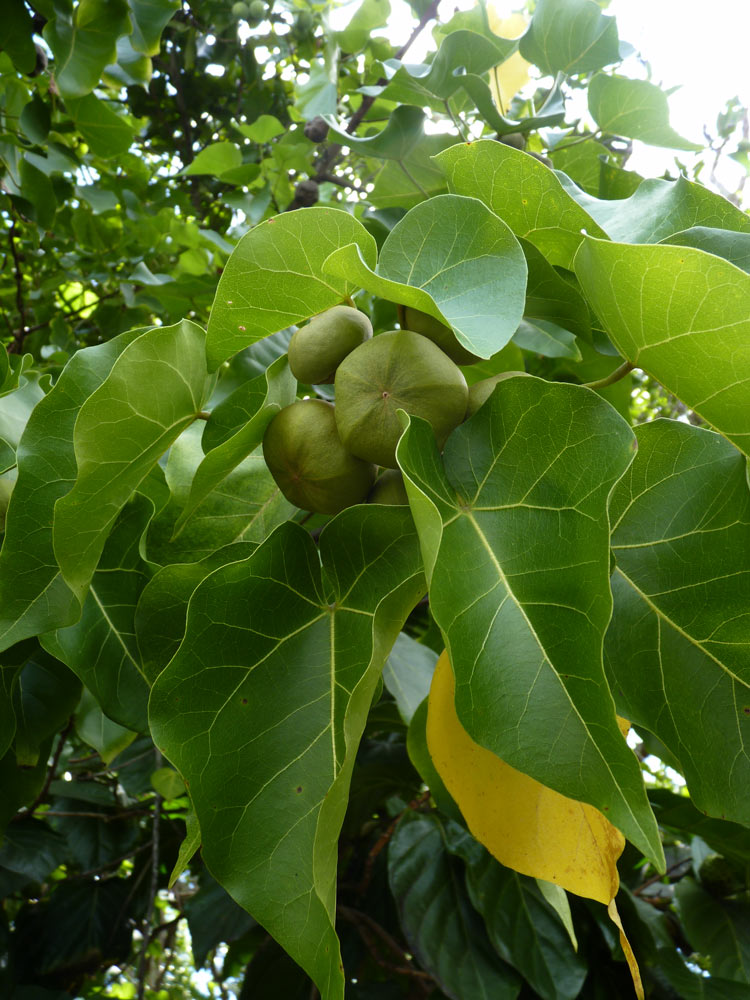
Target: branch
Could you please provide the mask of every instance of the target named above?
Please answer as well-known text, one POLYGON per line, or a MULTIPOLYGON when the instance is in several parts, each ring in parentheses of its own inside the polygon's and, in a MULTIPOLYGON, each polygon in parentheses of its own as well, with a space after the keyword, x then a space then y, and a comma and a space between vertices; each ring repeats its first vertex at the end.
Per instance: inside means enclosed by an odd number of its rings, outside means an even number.
POLYGON ((338 905, 337 910, 338 915, 356 926, 372 958, 377 964, 391 973, 407 976, 420 982, 426 993, 430 991, 435 982, 430 974, 415 968, 409 964, 412 960, 406 952, 390 934, 385 929, 366 913, 344 906, 338 905), (379 938, 397 957, 400 963, 397 965, 383 958, 378 949, 375 937, 379 938))
MULTIPOLYGON (((152 935, 150 929, 158 889, 159 867, 160 830, 160 817, 162 802, 162 796, 157 792, 154 799, 152 828, 153 830, 151 864, 151 877, 148 904, 143 921, 143 941, 137 969, 137 1000, 144 1000, 146 983, 148 949, 152 935)), ((160 751, 156 750, 155 755, 155 764, 157 769, 161 764, 162 760, 160 751)))
POLYGON ((32 815, 44 800, 54 779, 57 768, 66 740, 72 729, 74 724, 73 715, 68 720, 65 727, 60 733, 57 746, 53 756, 49 764, 44 784, 41 790, 33 801, 29 806, 17 813, 14 819, 20 819, 32 815))
POLYGON ((27 333, 25 305, 23 290, 23 277, 20 260, 15 241, 16 223, 15 218, 11 224, 9 232, 10 251, 13 258, 16 290, 16 304, 20 319, 20 326, 14 333, 13 342, 7 347, 8 353, 22 354, 24 342, 27 333))
MULTIPOLYGON (((396 52, 394 58, 401 60, 428 22, 436 18, 440 0, 431 0, 430 4, 424 11, 408 40, 396 52)), ((342 144, 332 143, 327 148, 318 161, 316 174, 313 179, 317 181, 330 180, 329 175, 333 166, 340 158, 342 144)), ((370 108, 377 99, 373 96, 364 96, 359 107, 353 114, 346 128, 347 133, 354 134, 370 108)), ((376 82, 376 86, 382 86, 388 83, 386 78, 382 77, 376 82)))

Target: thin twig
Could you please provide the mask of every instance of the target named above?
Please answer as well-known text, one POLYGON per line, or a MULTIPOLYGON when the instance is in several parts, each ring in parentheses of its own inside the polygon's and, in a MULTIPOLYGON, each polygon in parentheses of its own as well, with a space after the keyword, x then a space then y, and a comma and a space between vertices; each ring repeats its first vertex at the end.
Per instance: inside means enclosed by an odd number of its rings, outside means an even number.
POLYGON ((369 915, 361 911, 344 906, 339 905, 336 910, 339 916, 356 926, 374 961, 383 968, 392 973, 405 976, 421 981, 424 985, 433 984, 434 980, 430 974, 415 968, 409 964, 411 960, 405 951, 391 935, 369 915), (373 935, 380 939, 397 957, 401 964, 397 965, 386 960, 380 953, 373 935))
POLYGON ((27 807, 19 812, 14 818, 19 819, 29 816, 36 810, 45 799, 48 793, 56 772, 57 768, 66 740, 72 729, 74 724, 73 716, 71 716, 59 736, 58 742, 53 756, 49 764, 44 783, 41 790, 31 804, 27 807))
MULTIPOLYGON (((137 977, 137 1000, 144 1000, 146 981, 148 950, 151 939, 150 929, 158 888, 159 870, 160 820, 162 801, 162 796, 157 792, 154 796, 152 829, 151 878, 148 903, 142 926, 143 942, 138 962, 137 977)), ((161 752, 157 749, 155 753, 155 765, 157 769, 161 766, 162 760, 161 752)))
POLYGON ((636 367, 631 363, 626 361, 606 377, 598 380, 587 383, 583 383, 584 386, 591 389, 602 389, 619 381, 629 374, 636 367))
POLYGON ((664 873, 657 873, 648 879, 635 889, 633 890, 633 894, 637 896, 641 894, 644 890, 653 884, 669 876, 680 867, 686 864, 691 865, 691 859, 684 858, 672 864, 664 873))

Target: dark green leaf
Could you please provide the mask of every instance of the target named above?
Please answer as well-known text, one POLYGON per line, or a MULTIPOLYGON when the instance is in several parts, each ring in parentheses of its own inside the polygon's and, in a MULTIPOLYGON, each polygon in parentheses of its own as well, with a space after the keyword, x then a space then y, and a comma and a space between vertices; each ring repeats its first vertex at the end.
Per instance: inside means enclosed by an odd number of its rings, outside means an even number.
POLYGON ((34 882, 41 882, 66 859, 67 849, 65 840, 45 823, 32 818, 25 818, 12 823, 6 831, 0 849, 0 866, 23 875, 34 882))
POLYGON ((566 796, 595 805, 659 867, 663 862, 661 847, 636 760, 620 734, 601 659, 602 640, 611 615, 608 494, 632 460, 635 441, 626 423, 609 405, 588 389, 520 376, 501 380, 484 406, 448 438, 442 463, 428 424, 413 417, 396 450, 421 541, 430 589, 430 609, 444 636, 456 680, 456 711, 472 738, 506 762, 566 796))
POLYGON ((76 126, 94 153, 104 158, 119 156, 127 152, 133 139, 134 128, 104 102, 91 93, 83 97, 75 99, 69 98, 67 104, 70 115, 76 126))
POLYGON ((683 878, 676 887, 675 894, 678 911, 683 922, 687 937, 695 950, 710 957, 712 973, 718 977, 748 984, 750 980, 750 906, 744 901, 718 900, 690 878, 683 878))
POLYGON ((750 495, 743 456, 717 434, 674 421, 658 420, 637 429, 638 451, 634 463, 614 491, 611 504, 612 548, 617 565, 613 576, 614 612, 605 645, 605 657, 615 696, 622 714, 655 733, 679 762, 698 809, 716 816, 750 824, 750 808, 744 789, 750 777, 747 732, 750 727, 750 623, 748 612, 750 605, 750 495))
POLYGON ((75 676, 65 665, 39 649, 24 664, 18 676, 14 689, 13 705, 16 722, 16 735, 15 744, 18 763, 25 766, 34 766, 38 762, 40 747, 63 726, 75 709, 81 694, 81 684, 75 676))
POLYGON ((91 92, 98 83, 105 66, 116 61, 116 42, 119 36, 131 32, 128 6, 125 0, 88 0, 83 5, 79 4, 74 8, 65 4, 54 4, 55 16, 47 23, 42 33, 54 56, 55 81, 59 92, 64 99, 83 97, 91 92))
POLYGON ((511 967, 505 964, 493 950, 482 920, 469 901, 464 882, 463 865, 446 851, 444 828, 436 814, 421 814, 407 811, 402 818, 388 846, 389 883, 399 910, 403 930, 411 950, 436 981, 444 993, 455 1000, 482 1000, 488 996, 496 1000, 513 1000, 520 992, 521 980, 511 967))
MULTIPOLYGON (((746 272, 750 274, 750 232, 737 232, 719 228, 710 228, 704 225, 697 225, 676 233, 661 241, 669 244, 693 247, 723 258, 746 272)), ((747 215, 742 214, 743 219, 747 219, 747 215)))
POLYGON ((198 587, 191 600, 185 641, 155 682, 150 703, 152 729, 161 748, 186 779, 201 828, 204 859, 215 878, 278 939, 331 1000, 344 996, 333 918, 335 844, 343 818, 354 753, 384 660, 406 616, 424 589, 416 537, 407 510, 374 506, 348 508, 322 531, 319 554, 308 533, 291 522, 279 528, 249 559, 217 570, 198 587), (197 710, 183 716, 180 707, 186 698, 197 710))

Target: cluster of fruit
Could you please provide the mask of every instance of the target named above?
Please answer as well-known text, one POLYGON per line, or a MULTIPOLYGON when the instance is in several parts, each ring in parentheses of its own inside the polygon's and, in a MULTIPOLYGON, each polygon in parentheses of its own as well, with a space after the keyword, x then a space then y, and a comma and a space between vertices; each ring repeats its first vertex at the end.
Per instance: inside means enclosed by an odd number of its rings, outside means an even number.
POLYGON ((368 317, 354 307, 339 305, 320 314, 295 332, 287 350, 291 372, 300 382, 314 385, 335 384, 335 405, 320 399, 299 400, 279 411, 268 426, 263 443, 265 461, 281 491, 296 507, 329 515, 366 500, 381 503, 407 503, 404 486, 397 468, 395 452, 402 428, 396 412, 400 409, 429 421, 440 449, 455 426, 474 413, 489 395, 500 376, 478 382, 470 389, 457 363, 468 364, 478 359, 459 344, 450 328, 423 313, 407 308, 404 318, 406 328, 382 333, 375 337, 368 317), (377 466, 387 470, 376 479, 377 466))

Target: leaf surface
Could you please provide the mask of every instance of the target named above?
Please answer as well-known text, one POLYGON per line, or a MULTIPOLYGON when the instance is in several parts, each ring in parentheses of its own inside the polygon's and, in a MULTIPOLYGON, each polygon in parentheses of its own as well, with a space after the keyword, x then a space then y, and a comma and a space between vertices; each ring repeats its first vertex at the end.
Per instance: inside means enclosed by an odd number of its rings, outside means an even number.
POLYGON ((344 984, 334 926, 336 844, 344 813, 354 756, 383 662, 406 616, 425 588, 417 541, 407 510, 364 505, 345 510, 322 531, 319 553, 307 532, 291 522, 281 526, 247 560, 218 569, 199 586, 191 600, 184 643, 154 684, 149 711, 156 741, 185 778, 199 821, 206 864, 235 900, 251 912, 314 979, 324 997, 342 999, 344 984))
POLYGON ((72 489, 55 504, 54 550, 64 578, 72 590, 81 598, 97 565, 108 533, 122 508, 154 464, 200 411, 207 382, 204 330, 187 320, 169 327, 158 327, 141 335, 121 353, 104 382, 84 402, 76 419, 73 439, 78 473, 72 489))
POLYGON ((412 951, 437 982, 445 995, 455 1000, 513 1000, 520 991, 521 979, 494 951, 481 918, 472 906, 467 894, 461 862, 451 856, 446 848, 445 829, 435 813, 422 814, 406 811, 399 823, 388 847, 389 882, 400 913, 401 924, 412 951))
POLYGON ((102 345, 78 351, 65 368, 52 390, 33 410, 18 449, 18 476, 7 513, 5 537, 0 557, 0 648, 5 648, 26 637, 43 633, 76 620, 80 613, 80 604, 60 573, 53 548, 54 503, 71 489, 76 477, 76 464, 73 446, 73 434, 77 414, 84 401, 104 382, 117 358, 142 331, 134 330, 102 345))
POLYGON ((541 0, 536 6, 530 26, 520 43, 520 52, 523 57, 536 65, 545 73, 553 74, 558 73, 574 74, 595 70, 620 60, 618 31, 615 18, 601 13, 599 5, 589 0, 541 0))
POLYGON ((339 303, 356 288, 356 284, 346 278, 335 279, 323 271, 323 262, 337 248, 353 243, 360 247, 367 266, 375 266, 377 244, 361 223, 345 212, 330 208, 314 207, 290 212, 267 220, 250 231, 240 240, 222 272, 208 324, 207 347, 210 369, 214 369, 232 354, 266 336, 305 319, 339 303))
POLYGON ((576 272, 591 305, 619 352, 632 364, 648 372, 741 449, 750 455, 750 276, 724 260, 691 248, 665 245, 633 246, 586 239, 576 259, 576 272))
POLYGON ((588 93, 588 108, 593 118, 602 131, 629 138, 633 138, 652 145, 684 150, 701 150, 701 146, 686 139, 673 130, 669 124, 669 113, 667 97, 661 88, 647 81, 628 78, 624 76, 597 74, 589 84, 588 93))
POLYGON ((605 642, 605 661, 619 709, 657 735, 679 761, 697 808, 710 814, 750 825, 750 810, 745 790, 750 779, 750 756, 747 750, 750 715, 750 495, 743 456, 718 434, 674 421, 658 420, 637 429, 639 447, 635 462, 614 491, 611 505, 613 554, 617 564, 613 575, 614 613, 605 642))
POLYGON ((483 407, 448 438, 442 463, 426 422, 412 419, 396 450, 419 533, 430 589, 431 611, 444 636, 456 677, 456 711, 472 739, 511 765, 566 796, 595 805, 659 867, 662 863, 661 848, 635 757, 622 740, 602 665, 602 640, 610 617, 608 493, 632 460, 634 439, 625 422, 608 404, 588 389, 523 376, 502 380, 483 407))
POLYGON ((523 237, 536 246, 551 264, 570 268, 577 249, 583 238, 581 230, 602 237, 607 236, 592 218, 567 192, 554 172, 530 155, 493 140, 481 140, 473 143, 455 145, 437 155, 435 159, 447 178, 450 189, 462 195, 478 198, 506 223, 518 237, 523 237))
POLYGON ((348 246, 332 254, 324 268, 332 274, 356 276, 362 287, 381 297, 421 310, 452 327, 460 344, 485 359, 501 349, 511 339, 523 312, 527 270, 523 252, 509 228, 477 199, 451 195, 439 195, 412 209, 394 227, 383 244, 376 272, 367 266, 356 246, 348 246))

